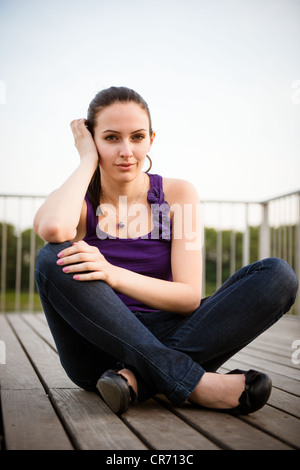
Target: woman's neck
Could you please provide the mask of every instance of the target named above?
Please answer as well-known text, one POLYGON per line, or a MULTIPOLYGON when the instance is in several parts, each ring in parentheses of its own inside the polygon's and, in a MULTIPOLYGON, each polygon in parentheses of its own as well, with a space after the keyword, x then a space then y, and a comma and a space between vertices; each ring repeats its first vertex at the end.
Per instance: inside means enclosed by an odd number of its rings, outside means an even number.
POLYGON ((144 173, 140 173, 134 180, 127 182, 121 183, 117 181, 108 179, 101 175, 101 192, 100 197, 104 202, 112 204, 116 207, 119 203, 119 197, 124 195, 127 199, 128 206, 132 205, 138 200, 142 199, 144 195, 148 192, 149 186, 149 180, 148 176, 144 173))

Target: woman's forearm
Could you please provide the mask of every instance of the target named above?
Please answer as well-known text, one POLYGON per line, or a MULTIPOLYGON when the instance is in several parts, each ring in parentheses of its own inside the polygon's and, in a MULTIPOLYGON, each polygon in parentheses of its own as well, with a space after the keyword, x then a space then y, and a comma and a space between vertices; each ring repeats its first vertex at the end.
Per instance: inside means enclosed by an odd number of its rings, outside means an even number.
POLYGON ((86 282, 98 280, 107 282, 112 288, 118 292, 133 298, 155 309, 169 311, 184 315, 189 315, 199 307, 201 299, 201 269, 199 269, 199 264, 201 260, 197 260, 194 266, 190 263, 190 276, 181 276, 177 273, 173 282, 167 281, 136 273, 132 271, 113 265, 107 261, 97 247, 88 245, 87 243, 81 240, 64 249, 58 255, 57 263, 65 273, 73 275, 74 280, 78 282, 86 282))
POLYGON ((193 285, 181 282, 172 282, 141 275, 125 269, 113 266, 115 282, 113 286, 115 290, 139 301, 149 306, 160 310, 169 311, 184 315, 189 315, 199 307, 201 300, 201 285, 193 285))
POLYGON ((90 181, 95 171, 95 165, 92 159, 83 159, 77 168, 61 187, 50 194, 44 203, 37 212, 34 221, 34 229, 39 236, 48 242, 59 243, 68 240, 74 239, 76 235, 76 231, 80 218, 84 198, 90 181))

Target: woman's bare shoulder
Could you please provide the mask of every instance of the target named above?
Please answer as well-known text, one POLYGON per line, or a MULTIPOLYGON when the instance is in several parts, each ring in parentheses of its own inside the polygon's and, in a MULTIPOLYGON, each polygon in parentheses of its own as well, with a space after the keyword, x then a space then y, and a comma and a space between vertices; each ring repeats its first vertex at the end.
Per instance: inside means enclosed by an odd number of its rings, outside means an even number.
POLYGON ((165 199, 171 204, 182 201, 193 201, 198 200, 198 193, 194 185, 190 182, 186 180, 174 178, 163 178, 163 187, 165 195, 165 199))

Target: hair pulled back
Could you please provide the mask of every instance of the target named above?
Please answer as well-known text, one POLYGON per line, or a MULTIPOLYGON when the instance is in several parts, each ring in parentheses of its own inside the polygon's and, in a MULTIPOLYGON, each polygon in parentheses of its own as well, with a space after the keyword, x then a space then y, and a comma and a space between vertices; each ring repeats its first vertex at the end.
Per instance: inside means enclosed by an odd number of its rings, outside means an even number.
MULTIPOLYGON (((151 118, 149 108, 144 99, 135 91, 126 87, 116 87, 112 86, 112 87, 102 90, 96 94, 96 95, 90 103, 87 113, 87 125, 93 137, 94 135, 94 131, 96 126, 98 113, 105 108, 117 102, 121 103, 134 102, 147 112, 149 120, 149 132, 151 137, 153 132, 151 118)), ((100 199, 101 186, 100 185, 100 170, 98 166, 89 185, 87 193, 89 199, 92 204, 95 212, 99 203, 100 199)))

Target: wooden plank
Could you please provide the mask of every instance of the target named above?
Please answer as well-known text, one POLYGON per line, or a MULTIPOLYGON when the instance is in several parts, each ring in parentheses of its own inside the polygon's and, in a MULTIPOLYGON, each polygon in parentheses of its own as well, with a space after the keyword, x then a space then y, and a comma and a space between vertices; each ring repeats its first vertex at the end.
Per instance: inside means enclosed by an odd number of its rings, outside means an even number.
POLYGON ((1 401, 3 413, 3 423, 5 435, 5 442, 6 450, 72 450, 73 448, 44 391, 40 389, 28 390, 1 390, 1 401))
POLYGON ((78 389, 51 389, 50 394, 60 415, 64 421, 65 425, 69 432, 73 437, 73 441, 77 449, 86 450, 144 450, 148 448, 142 442, 122 421, 118 416, 114 414, 100 398, 94 393, 85 391, 78 389))
MULTIPOLYGON (((222 413, 193 406, 188 403, 181 407, 172 407, 173 411, 181 418, 223 449, 246 450, 285 450, 292 449, 292 447, 256 428, 249 425, 238 418, 222 413)), ((165 406, 170 406, 164 398, 165 406)))
POLYGON ((262 345, 270 347, 272 351, 276 354, 276 352, 282 353, 282 351, 291 353, 291 347, 294 340, 300 338, 300 319, 297 317, 285 316, 254 340, 249 346, 262 345))
POLYGON ((60 363, 57 353, 31 329, 29 325, 25 323, 20 315, 16 314, 10 314, 8 317, 10 323, 21 341, 35 368, 43 379, 48 388, 76 388, 76 386, 67 376, 60 363))
POLYGON ((152 399, 132 407, 121 417, 135 432, 141 435, 150 448, 160 450, 190 450, 194 449, 205 450, 219 450, 218 446, 185 422, 183 422, 180 418, 156 401, 152 399))
POLYGON ((5 316, 1 314, 0 317, 0 328, 1 340, 4 341, 6 349, 6 359, 5 364, 0 364, 0 384, 1 390, 8 389, 32 389, 36 388, 42 389, 42 385, 38 379, 31 366, 19 342, 10 327, 5 316))
POLYGON ((300 398, 294 395, 278 389, 273 387, 271 395, 268 402, 270 405, 296 417, 300 419, 300 398))
POLYGON ((253 368, 255 364, 255 367, 260 370, 262 369, 270 371, 268 372, 274 372, 280 375, 294 379, 300 382, 300 370, 295 368, 291 366, 287 366, 276 363, 260 357, 249 356, 246 350, 238 353, 239 354, 234 357, 248 365, 248 368, 253 368))
POLYGON ((57 349, 54 340, 47 323, 43 321, 41 321, 41 317, 37 314, 27 313, 23 314, 22 315, 22 319, 37 333, 56 351, 57 349))
POLYGON ((34 313, 34 314, 39 320, 40 321, 47 325, 48 325, 44 312, 38 312, 34 313))
POLYGON ((60 422, 57 417, 50 402, 46 395, 42 385, 31 365, 24 351, 14 333, 10 327, 5 316, 0 314, 0 325, 1 337, 5 341, 6 347, 6 363, 0 365, 1 402, 3 426, 5 437, 5 445, 7 450, 18 449, 52 449, 57 447, 60 449, 73 449, 60 422))
POLYGON ((276 351, 272 350, 267 351, 269 350, 255 349, 254 347, 248 346, 246 350, 244 352, 249 358, 253 358, 254 361, 257 358, 261 358, 270 362, 271 363, 273 362, 279 365, 287 366, 288 367, 294 369, 294 367, 291 358, 292 354, 291 350, 290 353, 280 354, 276 351))
POLYGON ((267 335, 263 336, 263 338, 259 337, 247 346, 247 350, 251 351, 252 350, 259 350, 259 351, 272 353, 273 355, 285 357, 291 359, 291 346, 290 342, 286 342, 283 344, 279 344, 277 338, 275 339, 267 335), (274 341, 276 342, 274 346, 274 341))
POLYGON ((293 416, 267 405, 262 409, 250 415, 241 418, 247 423, 257 427, 262 430, 271 434, 287 444, 297 449, 300 449, 300 421, 293 416))

